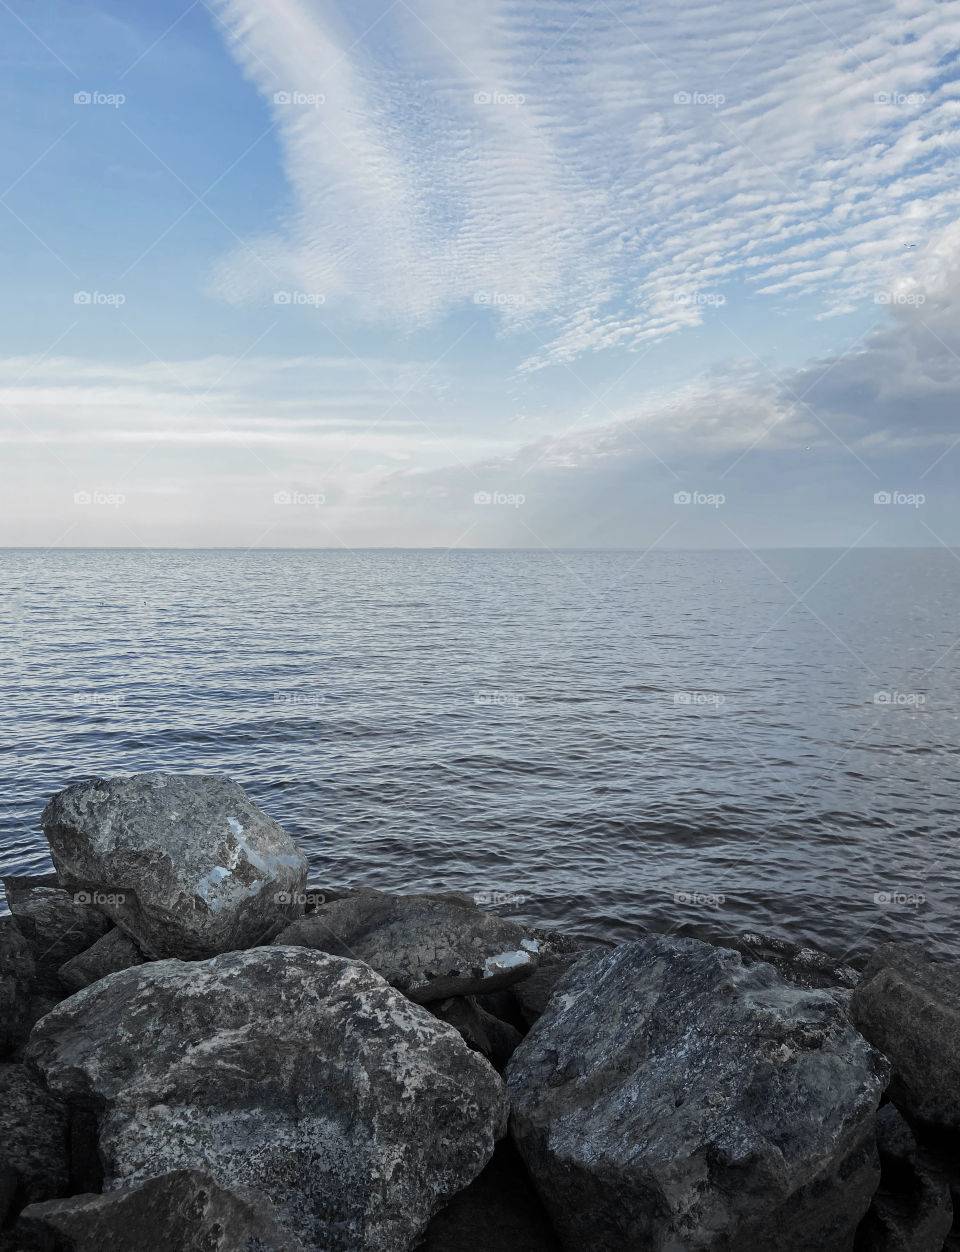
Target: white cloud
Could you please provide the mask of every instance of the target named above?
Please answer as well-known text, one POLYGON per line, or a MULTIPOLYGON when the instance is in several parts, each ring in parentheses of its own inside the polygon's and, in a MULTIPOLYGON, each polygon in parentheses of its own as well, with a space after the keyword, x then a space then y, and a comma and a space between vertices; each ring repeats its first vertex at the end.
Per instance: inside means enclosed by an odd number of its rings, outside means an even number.
POLYGON ((239 251, 220 270, 219 288, 234 299, 289 282, 362 317, 407 326, 431 322, 485 292, 508 330, 522 327, 532 338, 529 366, 614 346, 631 347, 698 323, 710 306, 697 301, 744 281, 770 304, 815 295, 826 312, 857 306, 917 267, 924 241, 956 216, 960 168, 956 92, 939 86, 945 61, 960 47, 960 0, 929 6, 908 0, 850 1, 757 8, 746 0, 645 10, 620 0, 598 5, 499 0, 473 7, 432 0, 346 11, 329 0, 219 0, 219 9, 235 36, 233 51, 274 111, 292 198, 289 223, 276 237, 250 242, 270 271, 239 251), (272 103, 277 91, 325 98, 317 106, 272 103))

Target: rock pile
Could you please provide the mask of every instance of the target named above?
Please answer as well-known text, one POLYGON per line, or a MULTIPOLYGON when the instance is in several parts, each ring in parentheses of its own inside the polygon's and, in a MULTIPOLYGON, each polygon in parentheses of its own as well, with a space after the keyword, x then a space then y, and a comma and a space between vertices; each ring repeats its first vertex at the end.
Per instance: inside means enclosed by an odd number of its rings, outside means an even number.
POLYGON ((149 774, 70 786, 43 810, 55 874, 3 880, 12 916, 0 919, 0 1252, 194 1252, 643 1252, 957 1252, 952 1199, 960 1190, 960 969, 898 944, 880 948, 862 974, 814 949, 751 933, 713 943, 655 934, 617 946, 590 944, 497 917, 460 893, 394 895, 370 889, 306 888, 306 861, 281 828, 225 777, 149 774))

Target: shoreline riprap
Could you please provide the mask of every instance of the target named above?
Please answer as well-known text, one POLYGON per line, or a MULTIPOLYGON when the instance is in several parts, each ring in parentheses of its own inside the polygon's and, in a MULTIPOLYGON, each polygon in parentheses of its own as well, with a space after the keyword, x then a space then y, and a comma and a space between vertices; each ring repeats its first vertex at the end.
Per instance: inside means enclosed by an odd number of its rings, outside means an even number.
POLYGON ((860 972, 817 950, 754 934, 703 940, 653 933, 621 945, 594 943, 502 918, 459 892, 404 894, 306 884, 307 863, 288 835, 228 778, 157 773, 78 784, 53 797, 42 815, 55 873, 3 880, 11 913, 0 925, 0 1252, 139 1252, 160 1247, 209 1252, 548 1252, 741 1252, 958 1252, 952 1200, 960 1185, 960 969, 909 945, 883 945, 860 972))

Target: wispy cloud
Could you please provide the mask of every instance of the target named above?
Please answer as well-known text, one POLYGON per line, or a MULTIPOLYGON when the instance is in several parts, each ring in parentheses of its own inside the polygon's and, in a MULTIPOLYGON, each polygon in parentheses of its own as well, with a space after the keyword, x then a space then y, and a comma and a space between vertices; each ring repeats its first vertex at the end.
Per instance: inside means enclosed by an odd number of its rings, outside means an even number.
MULTIPOLYGON (((529 366, 609 347, 631 347, 699 323, 710 301, 740 283, 776 308, 813 295, 825 314, 858 306, 905 278, 917 263, 913 245, 955 217, 960 193, 960 100, 949 69, 960 47, 960 0, 925 6, 910 0, 775 5, 758 12, 744 0, 641 11, 621 0, 580 5, 493 0, 479 8, 426 0, 343 9, 326 0, 218 0, 234 53, 267 101, 279 126, 291 195, 285 229, 249 245, 292 285, 324 294, 331 306, 364 318, 406 326, 428 323, 476 299, 497 309, 505 328, 532 330, 529 366)), ((235 300, 263 291, 274 280, 243 251, 220 267, 219 290, 235 300)))

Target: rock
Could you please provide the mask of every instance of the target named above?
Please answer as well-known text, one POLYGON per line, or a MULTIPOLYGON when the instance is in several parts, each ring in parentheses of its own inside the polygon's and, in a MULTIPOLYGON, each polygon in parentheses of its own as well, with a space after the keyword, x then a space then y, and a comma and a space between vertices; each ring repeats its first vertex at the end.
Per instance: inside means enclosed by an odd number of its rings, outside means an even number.
POLYGON ((43 811, 43 826, 60 879, 70 890, 87 892, 100 910, 130 936, 148 956, 198 959, 267 942, 294 918, 302 914, 306 861, 279 824, 260 810, 235 781, 219 776, 148 773, 77 784, 55 795, 43 811))
POLYGON ((57 974, 63 987, 70 993, 78 991, 111 973, 144 963, 145 957, 135 944, 120 928, 114 927, 89 948, 61 966, 57 974))
POLYGON ((953 1206, 949 1184, 919 1147, 910 1128, 891 1102, 880 1108, 877 1120, 877 1136, 882 1172, 880 1186, 858 1231, 857 1252, 940 1252, 953 1224, 953 1206))
POLYGON ((502 1070, 523 1037, 516 1028, 483 1009, 473 997, 454 997, 431 1004, 430 1010, 436 1017, 454 1027, 471 1048, 483 1054, 498 1070, 502 1070))
POLYGON ((539 942, 514 922, 431 895, 388 896, 363 894, 340 899, 293 923, 273 941, 279 945, 298 945, 364 961, 416 1003, 426 1003, 458 995, 482 994, 515 983, 536 969, 539 942))
POLYGON ((12 1166, 0 1163, 0 1227, 6 1223, 8 1215, 12 1210, 19 1182, 19 1176, 12 1166))
POLYGON ((595 949, 589 952, 580 951, 558 956, 542 962, 539 968, 527 979, 512 988, 512 993, 527 1027, 531 1027, 544 1012, 558 982, 575 963, 582 962, 587 963, 602 957, 608 949, 595 949))
POLYGON ((513 1106, 512 1132, 565 1247, 591 1252, 622 1252, 626 1248, 734 1252, 752 1248, 785 1252, 847 1252, 877 1184, 879 1174, 874 1129, 876 1109, 888 1075, 885 1061, 860 1037, 831 993, 793 988, 765 962, 746 967, 737 953, 694 940, 649 935, 570 971, 557 986, 546 1011, 511 1058, 506 1079, 513 1106))
POLYGON ((418 1252, 561 1252, 561 1246, 519 1156, 508 1139, 498 1145, 491 1161, 481 1174, 433 1218, 418 1252))
POLYGON ((30 1202, 55 1198, 66 1194, 69 1184, 69 1115, 62 1102, 47 1092, 32 1072, 22 1064, 1 1064, 0 1069, 0 1168, 13 1173, 16 1177, 14 1208, 30 1202))
POLYGON ((922 947, 904 944, 886 944, 875 951, 853 996, 851 1010, 855 1023, 864 1036, 887 1056, 893 1067, 889 1096, 904 1113, 921 1123, 955 1132, 960 1129, 960 965, 935 961, 922 947))
POLYGON ((505 1127, 508 1108, 502 1082, 488 1062, 467 1047, 458 1033, 400 995, 366 965, 303 948, 275 946, 226 954, 202 963, 158 961, 115 973, 67 999, 36 1026, 27 1052, 54 1092, 75 1104, 97 1111, 106 1190, 177 1169, 204 1169, 224 1188, 252 1187, 268 1195, 284 1228, 327 1252, 395 1252, 411 1246, 437 1208, 480 1173, 505 1127))
POLYGON ((859 981, 859 974, 855 969, 814 947, 795 944, 782 939, 753 932, 745 932, 738 936, 728 936, 718 941, 718 945, 739 951, 746 966, 761 961, 771 964, 786 981, 807 989, 832 989, 853 990, 859 981))
POLYGON ((37 965, 54 969, 90 946, 109 929, 109 924, 97 908, 92 908, 81 892, 75 896, 63 889, 42 884, 7 892, 10 908, 19 929, 27 941, 37 965))
POLYGON ((24 1252, 155 1252, 162 1248, 175 1252, 303 1252, 303 1245, 281 1229, 267 1201, 255 1192, 243 1193, 222 1188, 207 1174, 194 1170, 178 1170, 103 1194, 85 1194, 31 1205, 23 1211, 15 1228, 24 1252))
POLYGON ((30 1003, 36 987, 36 967, 29 945, 12 917, 0 918, 0 1057, 7 1057, 24 1042, 32 1025, 30 1003))

